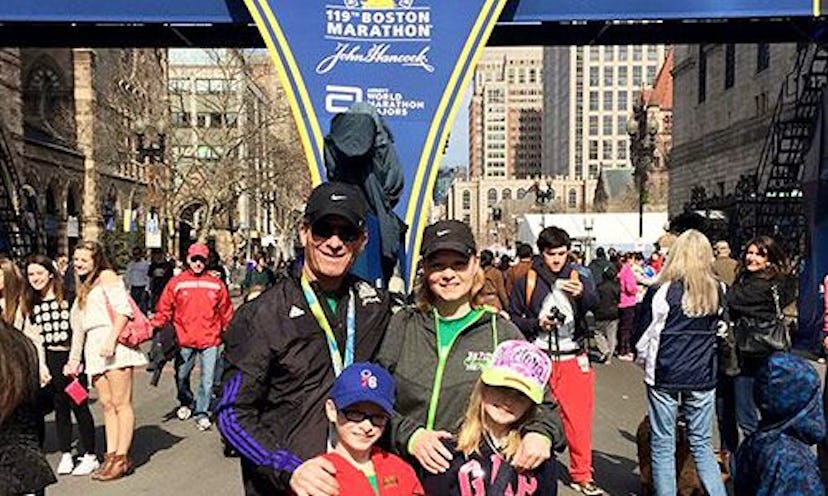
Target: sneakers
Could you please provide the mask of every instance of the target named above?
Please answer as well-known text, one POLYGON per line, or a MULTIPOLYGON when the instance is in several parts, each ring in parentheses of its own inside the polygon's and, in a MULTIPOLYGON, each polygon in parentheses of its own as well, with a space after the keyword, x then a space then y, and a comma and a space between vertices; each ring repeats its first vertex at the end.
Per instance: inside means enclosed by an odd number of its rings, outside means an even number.
POLYGON ((63 453, 57 468, 57 475, 68 475, 72 473, 74 468, 74 461, 71 453, 63 453))
POLYGON ((176 415, 178 419, 183 421, 188 419, 192 416, 192 412, 191 408, 185 405, 181 405, 176 412, 176 415))
POLYGON ((631 353, 627 353, 629 354, 626 354, 618 356, 618 359, 622 361, 631 362, 634 360, 634 355, 631 353))
POLYGON ((85 476, 90 474, 97 470, 101 466, 95 454, 87 454, 82 456, 79 460, 79 462, 71 472, 73 476, 85 476))
POLYGON ((210 429, 212 425, 211 421, 206 417, 201 417, 197 419, 196 424, 199 431, 206 431, 210 429))
POLYGON ((573 482, 570 483, 570 487, 574 490, 583 494, 587 496, 604 496, 606 493, 593 482, 595 481, 588 481, 579 483, 573 482))

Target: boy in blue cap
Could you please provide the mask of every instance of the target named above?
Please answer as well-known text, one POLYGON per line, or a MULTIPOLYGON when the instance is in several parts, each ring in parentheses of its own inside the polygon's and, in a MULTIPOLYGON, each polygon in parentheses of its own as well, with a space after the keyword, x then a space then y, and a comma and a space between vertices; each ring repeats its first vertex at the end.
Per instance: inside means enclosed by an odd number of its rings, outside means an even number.
POLYGON ((344 369, 335 382, 325 406, 327 415, 336 433, 333 450, 322 456, 333 463, 336 469, 335 476, 340 488, 347 488, 350 496, 424 496, 423 489, 412 468, 401 459, 374 446, 381 436, 392 414, 395 400, 395 382, 391 375, 379 365, 368 363, 354 363, 344 369))

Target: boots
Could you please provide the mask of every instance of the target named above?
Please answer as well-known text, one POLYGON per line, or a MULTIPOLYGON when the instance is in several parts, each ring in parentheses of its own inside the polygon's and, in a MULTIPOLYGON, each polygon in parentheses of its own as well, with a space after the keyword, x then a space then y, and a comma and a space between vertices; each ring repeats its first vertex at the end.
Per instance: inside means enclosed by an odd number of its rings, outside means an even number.
POLYGON ((99 478, 102 474, 106 474, 110 470, 110 466, 115 456, 114 452, 106 453, 104 458, 104 462, 100 466, 91 476, 93 480, 99 480, 99 478))
POLYGON ((134 468, 127 455, 114 455, 107 471, 104 472, 97 476, 95 480, 104 481, 116 480, 131 474, 134 468))

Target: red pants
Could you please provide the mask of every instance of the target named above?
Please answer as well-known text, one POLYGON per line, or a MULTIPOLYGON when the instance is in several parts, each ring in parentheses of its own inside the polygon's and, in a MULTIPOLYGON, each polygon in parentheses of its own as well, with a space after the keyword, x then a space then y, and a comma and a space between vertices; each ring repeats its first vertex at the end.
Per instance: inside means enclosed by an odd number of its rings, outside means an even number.
POLYGON ((568 443, 570 455, 570 477, 574 482, 580 483, 592 481, 592 426, 594 411, 594 370, 590 367, 587 372, 583 372, 575 359, 561 361, 553 361, 553 366, 550 385, 553 394, 559 402, 565 435, 568 443))

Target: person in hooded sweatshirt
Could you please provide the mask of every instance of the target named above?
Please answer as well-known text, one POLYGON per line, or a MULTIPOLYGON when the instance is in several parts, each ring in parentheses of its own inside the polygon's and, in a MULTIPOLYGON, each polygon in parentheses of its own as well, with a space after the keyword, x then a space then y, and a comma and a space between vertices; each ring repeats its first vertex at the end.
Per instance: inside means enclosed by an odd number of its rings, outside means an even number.
POLYGON ((774 353, 759 370, 755 380, 754 391, 755 400, 761 414, 760 428, 747 438, 736 452, 735 492, 736 496, 759 496, 782 495, 791 496, 824 494, 824 487, 821 479, 816 457, 810 447, 820 442, 827 435, 820 389, 820 379, 812 366, 796 356, 786 353, 774 353))

